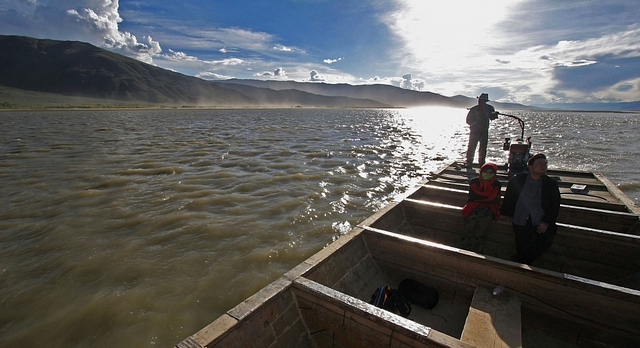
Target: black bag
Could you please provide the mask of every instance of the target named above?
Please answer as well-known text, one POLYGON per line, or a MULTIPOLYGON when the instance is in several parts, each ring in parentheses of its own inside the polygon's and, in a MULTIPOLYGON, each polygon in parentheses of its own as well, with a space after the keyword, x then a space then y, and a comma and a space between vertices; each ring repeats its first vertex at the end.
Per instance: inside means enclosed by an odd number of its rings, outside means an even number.
POLYGON ((413 279, 405 279, 400 282, 398 290, 409 302, 428 309, 434 308, 437 304, 439 300, 439 293, 437 289, 425 285, 413 279))
POLYGON ((382 308, 395 313, 397 310, 401 316, 406 317, 410 314, 411 310, 411 306, 409 302, 399 291, 395 289, 391 289, 388 285, 378 287, 372 295, 369 303, 374 305, 377 307, 382 308))
POLYGON ((394 308, 397 309, 402 317, 408 317, 412 309, 409 302, 398 290, 392 289, 390 294, 387 300, 388 302, 390 301, 394 308))
POLYGON ((371 299, 369 303, 375 305, 376 307, 383 308, 386 301, 387 297, 391 290, 388 286, 381 286, 376 289, 376 290, 372 295, 371 299))

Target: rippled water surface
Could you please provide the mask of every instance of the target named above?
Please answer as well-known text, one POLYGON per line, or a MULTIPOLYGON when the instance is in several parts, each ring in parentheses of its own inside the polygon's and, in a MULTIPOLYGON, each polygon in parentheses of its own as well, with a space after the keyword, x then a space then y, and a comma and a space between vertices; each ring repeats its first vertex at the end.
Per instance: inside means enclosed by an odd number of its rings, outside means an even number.
MULTIPOLYGON (((327 110, 321 109, 77 111, 1 112, 0 120, 0 346, 95 347, 173 346, 323 247, 445 163, 464 156, 468 132, 463 122, 467 110, 427 108, 406 110, 327 110)), ((526 135, 533 137, 534 151, 548 153, 551 167, 602 172, 635 201, 640 198, 640 162, 637 158, 640 115, 624 114, 513 112, 527 121, 526 135)), ((519 135, 517 123, 503 117, 492 125, 489 158, 503 164, 507 159, 501 147, 503 137, 519 135)))

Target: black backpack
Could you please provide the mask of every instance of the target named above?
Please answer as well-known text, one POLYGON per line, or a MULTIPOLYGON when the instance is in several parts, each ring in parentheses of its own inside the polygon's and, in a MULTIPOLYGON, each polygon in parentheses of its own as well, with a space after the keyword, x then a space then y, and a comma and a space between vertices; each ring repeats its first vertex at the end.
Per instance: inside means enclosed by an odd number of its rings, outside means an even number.
POLYGON ((439 293, 437 289, 423 284, 413 279, 405 279, 399 283, 398 290, 409 302, 428 309, 434 308, 437 304, 439 300, 439 293))
POLYGON ((377 307, 382 308, 395 313, 397 310, 401 316, 406 317, 410 314, 412 308, 409 302, 402 293, 395 289, 391 289, 388 285, 378 287, 372 295, 369 303, 374 305, 377 307))

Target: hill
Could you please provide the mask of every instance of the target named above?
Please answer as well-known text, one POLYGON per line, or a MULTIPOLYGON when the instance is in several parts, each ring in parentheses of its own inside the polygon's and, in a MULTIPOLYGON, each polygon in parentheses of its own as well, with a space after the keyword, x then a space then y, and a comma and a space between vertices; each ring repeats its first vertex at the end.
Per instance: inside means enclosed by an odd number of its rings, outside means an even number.
MULTIPOLYGON (((337 97, 337 96, 362 99, 369 99, 378 101, 385 104, 398 107, 437 106, 444 106, 461 108, 470 107, 478 103, 476 99, 459 95, 452 97, 448 97, 434 93, 409 90, 389 85, 380 84, 368 85, 332 84, 320 82, 307 83, 307 82, 250 80, 232 79, 231 80, 219 81, 215 83, 226 85, 230 84, 251 86, 271 89, 276 90, 298 90, 320 95, 337 97)), ((507 109, 526 109, 530 107, 519 104, 492 102, 490 103, 498 108, 507 109)))
POLYGON ((388 107, 389 105, 370 100, 352 100, 348 98, 332 98, 314 95, 303 91, 279 91, 256 89, 244 89, 245 94, 235 88, 166 70, 82 42, 49 40, 17 36, 0 36, 0 85, 20 90, 51 93, 66 96, 105 99, 110 102, 117 101, 127 104, 235 106, 289 106, 293 105, 310 106, 333 106, 388 107))
MULTIPOLYGON (((106 104, 120 103, 142 105, 217 106, 221 107, 286 106, 357 107, 406 107, 434 105, 456 107, 470 107, 476 103, 475 99, 462 96, 447 97, 434 93, 408 90, 388 85, 357 85, 283 81, 233 80, 211 82, 160 68, 82 42, 41 39, 19 36, 0 36, 0 85, 9 88, 0 93, 0 106, 15 105, 18 98, 27 99, 26 94, 34 98, 33 104, 52 104, 37 98, 54 99, 50 94, 61 96, 56 105, 77 102, 78 98, 93 101, 102 101, 106 104), (18 90, 31 92, 19 94, 18 90), (49 93, 40 95, 34 92, 49 93)), ((527 108, 521 105, 493 103, 497 108, 527 108)))

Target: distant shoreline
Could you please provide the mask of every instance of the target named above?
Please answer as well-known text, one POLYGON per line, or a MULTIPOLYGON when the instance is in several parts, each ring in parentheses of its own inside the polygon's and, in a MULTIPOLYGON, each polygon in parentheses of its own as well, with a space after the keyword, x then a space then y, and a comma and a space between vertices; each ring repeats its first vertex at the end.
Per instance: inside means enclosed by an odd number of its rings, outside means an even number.
MULTIPOLYGON (((187 105, 183 106, 139 105, 120 105, 108 106, 96 104, 98 105, 59 106, 23 106, 14 108, 6 107, 7 108, 0 107, 0 112, 4 112, 17 111, 21 112, 32 111, 87 111, 140 110, 249 110, 272 109, 406 109, 426 107, 436 107, 439 105, 427 105, 416 107, 376 107, 346 106, 287 106, 265 105, 256 106, 252 105, 240 106, 217 106, 213 105, 201 106, 191 106, 187 105)), ((531 112, 561 112, 603 113, 612 113, 627 114, 640 113, 640 110, 600 110, 578 109, 574 110, 568 109, 549 109, 539 108, 535 110, 525 110, 531 112)), ((512 109, 516 111, 521 109, 512 109)))
POLYGON ((127 110, 235 110, 284 109, 406 109, 409 107, 373 107, 351 106, 278 106, 263 105, 259 106, 116 106, 112 107, 98 106, 71 106, 57 107, 53 106, 35 107, 0 108, 0 112, 15 111, 89 111, 93 110, 98 111, 127 110))

